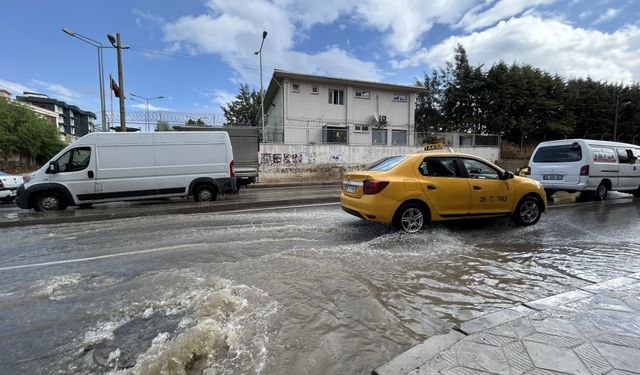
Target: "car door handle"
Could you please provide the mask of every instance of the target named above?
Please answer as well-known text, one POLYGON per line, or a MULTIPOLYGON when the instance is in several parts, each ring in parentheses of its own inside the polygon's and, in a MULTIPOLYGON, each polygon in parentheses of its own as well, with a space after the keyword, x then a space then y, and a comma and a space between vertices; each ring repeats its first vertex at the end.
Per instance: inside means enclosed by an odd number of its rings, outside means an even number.
POLYGON ((428 190, 435 190, 437 189, 435 185, 428 184, 427 187, 428 190))
POLYGON ((482 188, 480 186, 476 185, 474 185, 473 188, 475 190, 482 190, 482 188))
POLYGON ((94 172, 92 171, 88 171, 87 174, 89 178, 94 178, 94 172))

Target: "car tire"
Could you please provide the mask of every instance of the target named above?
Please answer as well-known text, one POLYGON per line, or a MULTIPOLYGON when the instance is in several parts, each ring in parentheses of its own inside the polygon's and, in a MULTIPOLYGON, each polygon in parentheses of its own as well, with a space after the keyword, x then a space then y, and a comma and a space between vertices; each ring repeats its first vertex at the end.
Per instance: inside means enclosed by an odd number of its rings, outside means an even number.
POLYGON ((596 189, 593 194, 593 200, 596 201, 600 201, 605 200, 607 196, 608 190, 606 186, 603 182, 601 182, 596 189))
POLYGON ((640 198, 640 187, 638 188, 631 193, 636 197, 640 198))
POLYGON ((420 205, 413 203, 409 203, 400 207, 394 216, 393 225, 395 229, 404 231, 406 233, 416 233, 423 229, 429 220, 426 211, 420 205))
POLYGON ((61 195, 56 192, 44 192, 37 195, 35 199, 34 210, 39 212, 44 211, 61 211, 66 209, 67 207, 61 195))
POLYGON ((528 226, 533 225, 537 223, 541 217, 542 213, 542 207, 540 201, 536 198, 532 196, 526 196, 520 200, 512 217, 515 223, 520 226, 528 226))
POLYGON ((193 194, 194 200, 197 202, 215 201, 217 196, 216 191, 212 186, 208 185, 203 185, 196 187, 193 194))

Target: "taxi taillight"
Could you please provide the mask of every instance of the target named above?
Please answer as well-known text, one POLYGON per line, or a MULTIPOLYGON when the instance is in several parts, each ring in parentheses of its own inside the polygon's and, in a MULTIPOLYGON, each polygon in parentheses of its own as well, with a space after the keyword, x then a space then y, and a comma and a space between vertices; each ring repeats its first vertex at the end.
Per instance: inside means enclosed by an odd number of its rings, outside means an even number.
POLYGON ((526 166, 525 169, 525 175, 531 175, 531 168, 530 166, 526 166))
POLYGON ((389 181, 385 181, 377 180, 371 179, 373 180, 365 180, 363 183, 363 193, 369 195, 376 194, 383 190, 389 183, 389 181))

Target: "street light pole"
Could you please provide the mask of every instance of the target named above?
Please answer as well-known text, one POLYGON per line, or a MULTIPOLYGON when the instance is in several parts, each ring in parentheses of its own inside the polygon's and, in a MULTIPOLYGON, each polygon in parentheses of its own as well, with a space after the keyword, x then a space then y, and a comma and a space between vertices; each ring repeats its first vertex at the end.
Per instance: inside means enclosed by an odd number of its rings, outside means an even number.
POLYGON ((261 110, 261 123, 262 141, 265 142, 265 136, 264 113, 264 95, 263 88, 262 65, 262 49, 265 39, 267 35, 267 31, 263 31, 262 35, 262 39, 259 51, 254 52, 255 55, 259 55, 260 85, 261 110))
POLYGON ((108 125, 106 120, 105 97, 104 87, 103 54, 102 50, 105 48, 112 48, 104 46, 99 42, 87 37, 72 31, 66 28, 62 28, 62 31, 68 35, 84 42, 93 46, 97 48, 98 56, 98 63, 99 85, 100 97, 101 111, 102 131, 109 131, 108 125))
POLYGON ((113 47, 117 49, 118 80, 118 82, 120 93, 119 97, 120 111, 120 116, 121 132, 126 132, 125 103, 125 99, 124 95, 125 91, 124 86, 123 72, 122 61, 122 49, 127 49, 130 47, 121 44, 120 34, 117 32, 115 37, 111 34, 106 35, 113 47))
POLYGON ((158 99, 162 99, 165 97, 163 96, 153 97, 149 98, 134 94, 135 93, 131 93, 129 94, 133 97, 137 97, 146 101, 146 113, 145 115, 146 129, 148 133, 150 131, 149 116, 149 101, 152 100, 158 99))

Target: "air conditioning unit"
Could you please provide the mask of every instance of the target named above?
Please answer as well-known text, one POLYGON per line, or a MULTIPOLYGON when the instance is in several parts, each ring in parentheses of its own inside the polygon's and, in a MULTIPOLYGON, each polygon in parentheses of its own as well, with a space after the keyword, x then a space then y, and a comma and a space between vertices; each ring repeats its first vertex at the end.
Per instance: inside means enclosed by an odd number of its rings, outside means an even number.
POLYGON ((383 124, 387 122, 387 116, 385 115, 380 115, 379 118, 379 123, 383 124))

